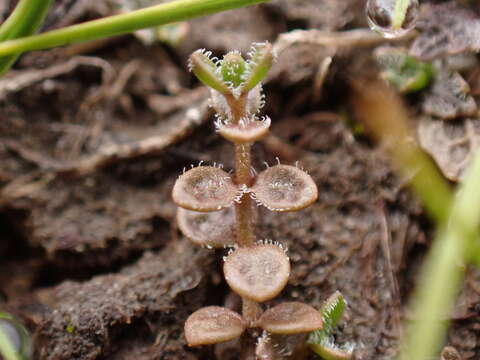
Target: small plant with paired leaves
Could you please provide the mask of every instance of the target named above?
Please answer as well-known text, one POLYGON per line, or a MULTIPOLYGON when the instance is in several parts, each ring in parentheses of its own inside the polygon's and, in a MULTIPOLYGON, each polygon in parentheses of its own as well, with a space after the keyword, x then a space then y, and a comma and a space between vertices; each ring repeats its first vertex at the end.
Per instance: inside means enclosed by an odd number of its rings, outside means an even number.
POLYGON ((236 51, 227 53, 222 59, 211 58, 211 54, 203 50, 195 51, 190 58, 190 69, 200 81, 211 88, 211 104, 216 112, 216 131, 235 146, 235 171, 231 175, 218 166, 198 166, 183 173, 176 182, 173 189, 173 199, 179 207, 177 217, 180 230, 196 244, 209 248, 218 247, 232 247, 224 261, 224 275, 228 284, 242 299, 242 314, 220 306, 205 307, 190 315, 185 324, 185 337, 190 346, 214 344, 242 337, 242 358, 272 359, 276 357, 274 346, 269 339, 271 335, 286 335, 311 332, 322 328, 324 322, 320 313, 312 307, 300 302, 288 302, 279 304, 264 311, 261 304, 276 297, 287 284, 290 272, 290 262, 284 248, 277 242, 256 239, 254 231, 257 205, 264 206, 272 211, 284 212, 301 210, 316 201, 318 194, 317 188, 312 178, 298 167, 280 164, 269 167, 257 175, 251 164, 251 145, 267 134, 270 124, 269 117, 259 117, 258 113, 264 104, 261 81, 266 75, 274 60, 272 46, 267 43, 255 43, 246 60, 236 51), (258 337, 254 351, 252 335, 258 337))
POLYGON ((346 306, 346 302, 342 294, 338 291, 337 291, 327 299, 321 308, 320 311, 323 321, 323 328, 310 333, 307 342, 311 350, 326 360, 350 360, 353 356, 353 350, 354 348, 352 344, 347 344, 341 347, 336 345, 333 336, 333 332, 338 323, 341 319, 346 306))

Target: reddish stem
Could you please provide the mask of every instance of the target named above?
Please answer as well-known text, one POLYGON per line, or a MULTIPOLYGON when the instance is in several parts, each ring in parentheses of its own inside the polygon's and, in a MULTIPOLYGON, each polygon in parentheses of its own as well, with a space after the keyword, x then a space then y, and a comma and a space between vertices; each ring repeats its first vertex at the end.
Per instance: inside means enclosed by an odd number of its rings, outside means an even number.
MULTIPOLYGON (((246 247, 253 246, 255 241, 254 224, 254 204, 249 194, 245 193, 241 198, 239 203, 235 204, 236 230, 236 242, 241 247, 246 247)), ((251 186, 254 179, 251 173, 251 143, 235 143, 235 180, 238 185, 251 186)), ((246 94, 237 98, 230 96, 225 97, 232 113, 232 123, 237 124, 240 120, 246 116, 246 105, 247 95, 246 94)), ((262 309, 258 303, 244 298, 242 298, 242 314, 245 320, 251 324, 261 315, 262 309)))

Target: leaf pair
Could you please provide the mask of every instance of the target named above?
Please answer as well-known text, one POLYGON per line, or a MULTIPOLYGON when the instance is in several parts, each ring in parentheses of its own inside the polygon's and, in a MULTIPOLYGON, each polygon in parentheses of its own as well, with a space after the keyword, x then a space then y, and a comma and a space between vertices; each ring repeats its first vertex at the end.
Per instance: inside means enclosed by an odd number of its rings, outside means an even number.
POLYGON ((322 328, 322 317, 313 307, 299 302, 288 302, 276 306, 264 312, 256 322, 252 324, 248 324, 238 313, 223 307, 213 306, 203 308, 190 315, 185 324, 185 335, 189 346, 207 345, 231 340, 237 338, 249 327, 257 327, 274 334, 294 334, 308 332, 322 328))
POLYGON ((202 83, 223 95, 230 95, 236 98, 247 93, 263 80, 271 66, 274 59, 271 43, 254 43, 246 61, 245 61, 239 52, 235 51, 227 53, 222 60, 210 59, 211 53, 204 50, 197 50, 190 56, 189 63, 189 68, 202 83))
POLYGON ((250 188, 246 188, 241 184, 235 184, 231 176, 221 169, 210 166, 202 166, 191 169, 179 177, 174 186, 172 194, 174 202, 185 209, 202 212, 217 211, 232 205, 235 199, 240 197, 245 192, 250 192, 257 202, 273 211, 296 211, 307 207, 317 199, 318 195, 317 187, 310 176, 296 167, 287 165, 276 165, 261 172, 257 178, 255 184, 250 188))
POLYGON ((229 174, 219 168, 208 166, 197 167, 186 172, 176 181, 172 195, 175 203, 181 207, 177 212, 177 222, 182 233, 198 245, 217 248, 235 244, 234 222, 235 217, 232 205, 234 201, 239 199, 245 192, 249 192, 256 202, 273 211, 296 211, 308 206, 316 200, 318 195, 317 187, 309 175, 295 167, 286 165, 276 165, 261 172, 251 188, 236 185, 229 174))

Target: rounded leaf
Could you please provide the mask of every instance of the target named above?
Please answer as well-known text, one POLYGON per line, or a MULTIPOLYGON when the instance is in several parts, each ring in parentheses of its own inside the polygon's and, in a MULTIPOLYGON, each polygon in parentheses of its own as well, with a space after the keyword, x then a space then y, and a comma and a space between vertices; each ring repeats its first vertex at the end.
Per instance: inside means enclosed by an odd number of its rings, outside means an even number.
POLYGON ((288 281, 290 270, 290 265, 289 258, 279 246, 271 244, 262 244, 249 247, 238 248, 227 256, 224 265, 224 270, 225 278, 230 287, 238 294, 246 298, 259 302, 263 302, 272 299, 280 293, 288 281))
POLYGON ((308 174, 294 166, 284 165, 276 165, 265 170, 260 173, 255 184, 252 189, 258 202, 273 211, 296 211, 304 208, 315 202, 318 196, 318 191, 316 185, 313 180, 308 174))
POLYGON ((232 245, 235 243, 235 233, 234 224, 235 218, 233 206, 218 211, 206 213, 187 210, 179 207, 177 211, 177 221, 180 229, 184 235, 197 245, 216 248, 232 245))
POLYGON ((266 117, 261 120, 241 120, 239 123, 235 124, 218 122, 216 125, 217 127, 217 131, 226 139, 236 143, 242 143, 253 142, 259 140, 265 136, 268 132, 271 123, 270 118, 266 117))
POLYGON ((306 304, 299 302, 286 302, 269 309, 261 316, 256 325, 271 333, 278 334, 292 334, 310 332, 322 328, 323 323, 321 314, 314 308, 306 304))
POLYGON ((230 176, 224 171, 218 168, 210 166, 201 166, 192 169, 186 172, 177 179, 172 192, 173 199, 176 204, 186 209, 190 210, 203 212, 216 211, 231 205, 238 192, 238 188, 233 182, 230 176))
POLYGON ((246 330, 246 323, 239 314, 229 309, 217 306, 211 306, 200 309, 189 316, 185 324, 185 336, 189 346, 193 346, 213 344, 228 341, 240 336, 246 330))

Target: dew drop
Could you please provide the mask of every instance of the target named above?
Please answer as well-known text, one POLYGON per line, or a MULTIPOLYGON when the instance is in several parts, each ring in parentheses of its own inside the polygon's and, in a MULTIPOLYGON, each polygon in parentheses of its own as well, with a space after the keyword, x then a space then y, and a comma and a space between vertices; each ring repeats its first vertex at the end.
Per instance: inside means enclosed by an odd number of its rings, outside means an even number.
POLYGON ((367 0, 366 10, 367 20, 371 29, 377 32, 386 38, 396 38, 404 35, 415 27, 416 22, 419 12, 419 0, 367 0), (404 17, 399 24, 395 24, 395 17, 396 3, 404 2, 406 1, 410 2, 409 3, 404 17))

